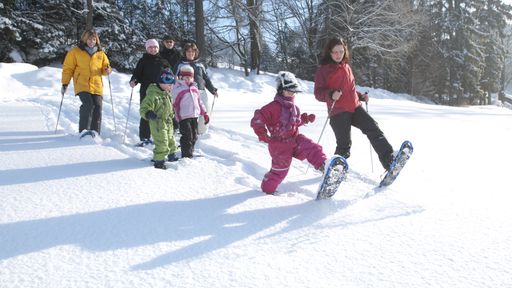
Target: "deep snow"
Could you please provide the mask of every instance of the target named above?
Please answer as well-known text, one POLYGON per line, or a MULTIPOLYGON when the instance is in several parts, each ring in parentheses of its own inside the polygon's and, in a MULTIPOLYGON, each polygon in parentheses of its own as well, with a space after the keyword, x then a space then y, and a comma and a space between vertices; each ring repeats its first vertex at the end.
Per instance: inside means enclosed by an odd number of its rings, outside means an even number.
MULTIPOLYGON (((138 139, 138 87, 134 90, 129 121, 127 117, 131 90, 128 85, 129 75, 118 73, 111 74, 113 96, 111 101, 107 80, 105 76, 102 141, 78 140, 77 133, 79 99, 69 94, 65 95, 57 133, 55 129, 60 101, 60 69, 22 64, 0 64, 0 283, 3 287, 512 287, 512 218, 509 167, 512 162, 512 111, 495 105, 459 108, 422 103, 407 95, 397 95, 383 90, 359 87, 370 94, 369 110, 396 150, 405 138, 413 142, 416 151, 394 185, 372 196, 383 172, 374 153, 371 158, 369 143, 357 129, 353 130, 353 147, 348 178, 334 198, 326 201, 313 201, 321 175, 296 159, 277 196, 264 196, 259 189, 261 178, 271 164, 265 144, 258 142, 249 125, 254 110, 271 101, 275 92, 273 75, 243 77, 241 72, 224 69, 210 69, 211 76, 219 91, 212 114, 210 132, 200 137, 196 150, 204 157, 180 160, 164 171, 153 168, 149 162, 152 150, 132 147, 138 139), (126 144, 122 143, 126 122, 128 126, 126 144), (112 99, 114 103, 115 128, 112 115, 112 99)), ((296 100, 302 111, 317 114, 317 121, 301 129, 302 133, 317 141, 326 118, 326 106, 313 98, 313 83, 303 81, 307 93, 298 94, 296 100)), ((328 125, 320 142, 329 156, 335 150, 334 135, 328 125)))

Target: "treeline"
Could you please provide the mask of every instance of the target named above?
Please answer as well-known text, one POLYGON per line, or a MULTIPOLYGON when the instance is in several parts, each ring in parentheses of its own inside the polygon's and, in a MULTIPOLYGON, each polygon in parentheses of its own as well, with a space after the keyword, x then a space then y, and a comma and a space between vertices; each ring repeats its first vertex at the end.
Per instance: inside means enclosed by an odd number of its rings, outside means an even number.
POLYGON ((76 43, 82 31, 91 24, 99 33, 102 43, 115 69, 129 73, 143 52, 145 39, 171 34, 178 39, 195 39, 202 53, 202 58, 210 65, 221 63, 243 67, 247 75, 261 71, 275 72, 288 69, 303 79, 313 79, 323 45, 329 37, 340 35, 347 41, 351 54, 351 60, 359 85, 385 89, 427 97, 439 103, 454 105, 490 103, 490 94, 501 92, 510 80, 509 64, 510 35, 507 20, 512 20, 512 7, 499 0, 288 0, 177 0, 173 1, 155 0, 60 0, 30 1, 4 0, 0 5, 0 62, 22 61, 41 66, 61 62, 67 50, 76 43))

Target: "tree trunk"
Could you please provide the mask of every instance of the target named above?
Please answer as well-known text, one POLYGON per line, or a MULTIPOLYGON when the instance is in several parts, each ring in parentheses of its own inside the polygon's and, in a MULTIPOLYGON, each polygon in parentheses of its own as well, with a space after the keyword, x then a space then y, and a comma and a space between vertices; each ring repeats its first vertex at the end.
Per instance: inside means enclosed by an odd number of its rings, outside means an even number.
POLYGON ((195 29, 196 39, 196 43, 198 47, 200 55, 203 57, 206 55, 205 43, 204 24, 204 16, 203 1, 201 0, 195 0, 195 15, 196 25, 195 29))
POLYGON ((86 24, 86 30, 92 30, 93 26, 93 0, 87 0, 87 7, 86 24))
POLYGON ((257 0, 247 0, 247 4, 249 20, 250 45, 250 64, 251 72, 256 72, 256 74, 259 74, 260 65, 261 49, 260 40, 261 38, 258 20, 260 12, 259 9, 259 5, 257 0))

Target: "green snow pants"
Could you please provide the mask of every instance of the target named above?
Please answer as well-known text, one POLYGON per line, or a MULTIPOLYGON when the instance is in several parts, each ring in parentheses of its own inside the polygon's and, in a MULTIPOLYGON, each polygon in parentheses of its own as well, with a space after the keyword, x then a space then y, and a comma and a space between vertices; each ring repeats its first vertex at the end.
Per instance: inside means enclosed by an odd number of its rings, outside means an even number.
POLYGON ((154 153, 153 159, 156 161, 166 160, 165 159, 168 155, 176 152, 177 148, 176 143, 174 136, 174 131, 172 121, 167 122, 159 119, 155 120, 149 120, 151 134, 153 138, 154 144, 153 154, 154 153))

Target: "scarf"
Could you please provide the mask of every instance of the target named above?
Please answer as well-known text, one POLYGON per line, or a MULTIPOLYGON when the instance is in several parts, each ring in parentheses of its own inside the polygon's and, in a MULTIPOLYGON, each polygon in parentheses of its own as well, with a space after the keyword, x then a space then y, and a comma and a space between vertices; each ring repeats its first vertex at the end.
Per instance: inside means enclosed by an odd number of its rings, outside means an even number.
POLYGON ((97 52, 98 48, 97 46, 91 47, 85 46, 85 49, 88 53, 90 55, 95 54, 93 53, 97 52))
POLYGON ((294 97, 286 97, 277 93, 274 100, 281 104, 282 109, 281 110, 280 121, 281 123, 280 132, 283 132, 291 130, 300 123, 300 119, 299 112, 297 108, 294 103, 294 97))

